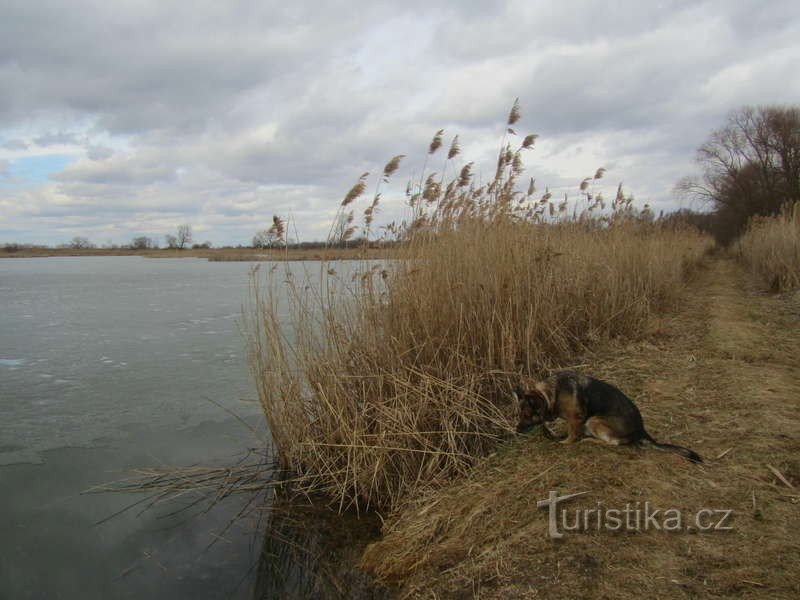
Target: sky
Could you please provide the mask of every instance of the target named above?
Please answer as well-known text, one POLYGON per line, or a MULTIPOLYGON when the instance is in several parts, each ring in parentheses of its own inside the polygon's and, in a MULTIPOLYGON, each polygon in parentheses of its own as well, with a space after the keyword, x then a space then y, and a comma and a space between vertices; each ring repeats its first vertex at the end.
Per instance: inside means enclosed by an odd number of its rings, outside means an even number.
MULTIPOLYGON (((81 235, 100 245, 123 244, 142 234, 163 239, 183 223, 192 225, 195 240, 222 245, 249 244, 255 232, 269 226, 273 214, 291 218, 291 236, 306 240, 324 240, 342 197, 364 171, 375 176, 393 155, 407 155, 391 184, 385 187, 377 224, 401 218, 406 180, 419 177, 432 135, 443 127, 446 145, 456 133, 464 149, 455 166, 474 160, 478 174, 491 173, 511 104, 519 97, 522 115, 516 132, 540 134, 534 149, 526 154, 527 174, 558 195, 576 194, 580 181, 600 167, 608 169, 603 184, 611 194, 620 181, 639 204, 648 203, 657 211, 692 206, 672 192, 677 179, 694 171, 695 150, 732 110, 747 104, 800 104, 800 2, 767 0, 607 2, 552 1, 366 2, 226 2, 0 0, 0 242, 59 244, 81 235)), ((429 160, 427 171, 442 171, 444 155, 429 160)))

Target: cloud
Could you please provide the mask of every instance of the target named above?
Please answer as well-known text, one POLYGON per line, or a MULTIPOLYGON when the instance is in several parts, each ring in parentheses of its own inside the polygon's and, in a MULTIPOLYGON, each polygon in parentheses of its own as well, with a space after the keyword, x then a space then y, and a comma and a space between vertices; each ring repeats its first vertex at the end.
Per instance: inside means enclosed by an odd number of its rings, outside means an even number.
POLYGON ((45 147, 57 145, 80 145, 81 141, 78 135, 72 132, 56 131, 58 132, 48 132, 33 139, 33 142, 40 147, 45 147))
MULTIPOLYGON (((0 160, 44 154, 51 145, 70 145, 74 158, 33 183, 4 184, 4 202, 19 202, 18 210, 7 212, 5 234, 36 241, 61 241, 62 235, 96 231, 107 237, 160 233, 188 221, 216 243, 245 243, 276 213, 293 215, 302 238, 323 237, 342 195, 363 171, 377 172, 392 155, 408 154, 397 177, 394 203, 387 192, 380 220, 400 217, 405 178, 420 175, 431 133, 444 126, 447 140, 459 133, 466 160, 476 160, 478 173, 490 171, 509 106, 519 96, 524 113, 518 130, 542 135, 527 161, 539 183, 566 192, 601 165, 609 168, 607 186, 621 182, 640 199, 663 209, 678 206, 670 194, 674 180, 691 170, 694 150, 730 110, 744 103, 797 102, 800 92, 792 68, 799 61, 800 11, 793 2, 715 1, 622 2, 604 6, 593 2, 411 2, 405 3, 363 2, 346 11, 323 3, 294 3, 290 10, 275 2, 197 2, 191 10, 158 2, 116 3, 113 8, 82 2, 12 3, 0 21, 0 89, 0 160)), ((426 167, 440 172, 444 164, 434 158, 426 167)))
POLYGON ((87 157, 92 160, 97 161, 101 161, 110 158, 114 154, 114 150, 111 148, 103 146, 98 146, 88 145, 87 148, 87 157))
POLYGON ((112 159, 101 162, 91 156, 86 160, 79 160, 69 165, 61 172, 51 176, 54 180, 69 183, 81 183, 89 185, 107 185, 142 186, 162 184, 174 181, 177 176, 176 170, 167 162, 155 160, 150 160, 137 156, 132 157, 120 155, 112 159))
POLYGON ((3 143, 0 147, 5 149, 14 151, 19 150, 27 150, 29 146, 27 143, 22 140, 18 139, 12 139, 3 143))

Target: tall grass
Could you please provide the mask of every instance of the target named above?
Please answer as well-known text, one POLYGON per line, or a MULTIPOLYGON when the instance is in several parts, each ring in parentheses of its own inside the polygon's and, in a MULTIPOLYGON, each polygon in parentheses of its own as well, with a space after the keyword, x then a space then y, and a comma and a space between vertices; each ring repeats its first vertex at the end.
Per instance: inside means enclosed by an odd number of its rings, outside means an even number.
POLYGON ((795 290, 800 288, 800 203, 784 206, 778 215, 767 217, 755 217, 750 223, 738 243, 739 254, 756 277, 762 280, 773 291, 795 290))
MULTIPOLYGON (((323 270, 314 284, 274 270, 264 286, 254 279, 250 303, 245 312, 252 370, 276 449, 285 466, 298 473, 307 490, 325 494, 340 507, 390 506, 420 485, 465 473, 476 458, 489 452, 500 438, 513 434, 514 409, 509 400, 509 383, 515 376, 539 376, 552 367, 568 364, 580 351, 610 337, 637 335, 651 315, 669 309, 679 298, 686 275, 711 242, 693 230, 666 226, 636 212, 620 189, 612 204, 613 212, 592 220, 587 214, 602 211, 605 200, 590 191, 602 170, 580 184, 584 215, 555 222, 550 216, 567 210, 552 203, 549 192, 535 198, 533 184, 520 193, 514 184, 522 171, 520 154, 532 145, 534 136, 527 136, 515 151, 504 141, 493 182, 480 187, 473 183, 467 162, 450 181, 431 175, 408 189, 409 220, 393 230, 403 242, 397 246, 397 260, 381 265, 363 265, 354 278, 323 270)), ((347 206, 364 190, 362 177, 345 198, 347 206)))

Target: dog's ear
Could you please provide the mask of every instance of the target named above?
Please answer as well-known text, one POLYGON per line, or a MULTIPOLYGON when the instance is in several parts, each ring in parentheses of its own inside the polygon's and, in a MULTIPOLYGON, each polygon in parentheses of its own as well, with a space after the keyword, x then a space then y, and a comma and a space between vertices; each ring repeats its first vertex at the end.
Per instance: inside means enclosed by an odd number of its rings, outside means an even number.
POLYGON ((549 380, 543 380, 535 383, 534 389, 544 396, 546 400, 552 394, 553 390, 553 386, 549 380))
POLYGON ((537 413, 542 416, 545 416, 549 411, 549 403, 547 397, 538 389, 534 388, 528 396, 529 400, 537 413))
POLYGON ((519 420, 516 429, 518 433, 523 433, 530 430, 536 425, 542 423, 544 414, 542 410, 546 405, 542 398, 536 393, 527 392, 518 388, 511 392, 518 404, 519 420))
POLYGON ((518 387, 512 390, 512 396, 514 400, 517 404, 519 410, 521 414, 528 412, 530 412, 533 408, 530 403, 528 395, 525 391, 518 387))

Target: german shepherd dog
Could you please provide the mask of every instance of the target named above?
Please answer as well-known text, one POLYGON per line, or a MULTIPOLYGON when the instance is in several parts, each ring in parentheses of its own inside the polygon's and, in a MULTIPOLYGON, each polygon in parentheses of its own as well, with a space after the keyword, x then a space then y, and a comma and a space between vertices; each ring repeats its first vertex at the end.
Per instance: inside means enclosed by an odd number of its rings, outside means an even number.
POLYGON ((685 447, 657 442, 645 430, 640 412, 634 403, 618 389, 607 382, 570 371, 562 371, 528 388, 521 385, 516 387, 514 395, 518 403, 520 417, 516 432, 523 433, 532 429, 535 425, 542 424, 546 436, 551 439, 555 437, 545 424, 559 417, 567 422, 567 437, 561 443, 574 443, 583 435, 613 445, 633 444, 645 448, 652 448, 676 453, 691 461, 699 463, 704 461, 697 453, 685 447))

